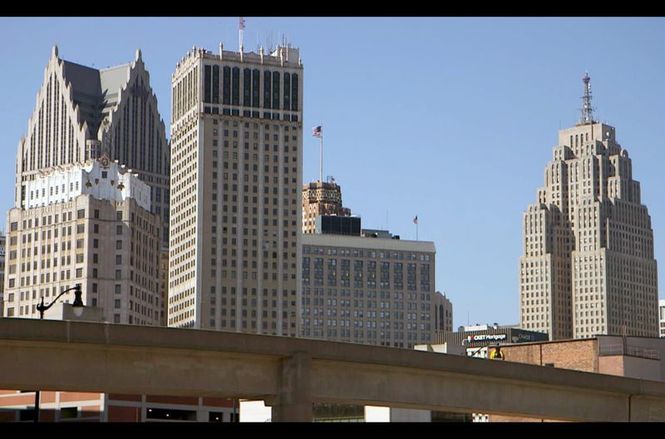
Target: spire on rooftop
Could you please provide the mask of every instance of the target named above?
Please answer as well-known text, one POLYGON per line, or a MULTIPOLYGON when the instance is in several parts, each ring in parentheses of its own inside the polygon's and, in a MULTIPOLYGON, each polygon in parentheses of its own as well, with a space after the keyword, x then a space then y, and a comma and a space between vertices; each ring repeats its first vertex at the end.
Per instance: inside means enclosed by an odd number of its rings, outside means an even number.
POLYGON ((591 93, 590 78, 587 71, 582 79, 584 84, 584 95, 582 98, 583 102, 583 106, 581 110, 582 113, 579 125, 590 124, 594 123, 593 116, 593 108, 591 105, 592 94, 591 93))

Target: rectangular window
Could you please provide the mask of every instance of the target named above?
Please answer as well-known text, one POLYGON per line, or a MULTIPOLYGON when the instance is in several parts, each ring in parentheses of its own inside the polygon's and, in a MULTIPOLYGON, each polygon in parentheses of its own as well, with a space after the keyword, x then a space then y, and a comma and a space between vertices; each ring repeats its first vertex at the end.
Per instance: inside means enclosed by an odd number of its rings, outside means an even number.
POLYGON ((196 421, 196 411, 192 410, 184 410, 157 408, 147 408, 146 417, 149 419, 161 419, 173 421, 196 421))
POLYGON ((259 104, 260 92, 259 88, 260 82, 260 73, 258 69, 254 69, 252 72, 252 106, 257 108, 261 105, 259 104))
POLYGON ((246 108, 251 106, 251 71, 248 67, 243 70, 243 104, 246 108))
POLYGON ((212 102, 211 101, 211 82, 212 78, 211 67, 210 65, 205 65, 204 68, 204 101, 202 102, 208 103, 212 102))
POLYGON ((64 407, 60 408, 60 419, 73 419, 78 417, 78 407, 64 407))
POLYGON ((291 75, 291 110, 293 111, 297 111, 298 109, 298 75, 294 73, 294 74, 291 75))
MULTIPOLYGON (((228 105, 230 104, 231 94, 231 72, 230 67, 223 67, 223 88, 222 90, 223 104, 228 105)), ((228 111, 228 109, 225 110, 228 111)))
POLYGON ((212 103, 217 104, 219 104, 219 89, 220 85, 219 76, 219 66, 215 65, 214 67, 213 65, 212 87, 212 103))
POLYGON ((271 108, 271 82, 272 84, 271 76, 271 72, 269 71, 265 71, 264 74, 264 108, 269 109, 271 108))
POLYGON ((273 82, 272 84, 273 88, 272 93, 272 97, 273 109, 279 109, 280 107, 280 103, 279 105, 280 99, 280 76, 279 72, 273 72, 273 82))
POLYGON ((284 73, 283 78, 283 101, 284 109, 286 110, 290 110, 291 106, 290 105, 290 99, 291 95, 290 90, 291 81, 290 74, 288 73, 284 73))
POLYGON ((239 81, 240 71, 238 67, 234 67, 232 70, 232 105, 239 105, 239 81))

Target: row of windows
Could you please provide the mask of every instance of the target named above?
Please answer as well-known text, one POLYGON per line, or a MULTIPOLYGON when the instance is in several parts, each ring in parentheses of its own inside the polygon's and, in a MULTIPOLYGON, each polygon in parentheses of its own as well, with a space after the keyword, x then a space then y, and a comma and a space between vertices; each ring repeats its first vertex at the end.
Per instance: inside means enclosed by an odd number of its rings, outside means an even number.
MULTIPOLYGON (((262 71, 246 68, 241 71, 238 67, 230 67, 226 66, 222 68, 221 89, 221 104, 228 105, 272 109, 280 109, 298 111, 298 101, 299 79, 298 74, 285 72, 280 79, 280 72, 262 71), (242 81, 242 105, 240 97, 241 93, 240 86, 242 81), (263 98, 262 107, 260 100, 261 94, 263 98), (263 84, 263 93, 261 93, 261 84, 263 84), (261 82, 261 72, 264 76, 261 82)), ((216 65, 204 65, 204 103, 220 104, 220 68, 216 65)))

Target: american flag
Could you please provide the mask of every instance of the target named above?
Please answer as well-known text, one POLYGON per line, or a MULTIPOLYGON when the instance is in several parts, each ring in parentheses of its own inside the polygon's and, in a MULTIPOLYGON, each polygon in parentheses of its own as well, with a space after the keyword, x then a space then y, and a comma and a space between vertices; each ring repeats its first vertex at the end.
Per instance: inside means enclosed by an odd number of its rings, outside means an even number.
POLYGON ((413 220, 413 223, 417 225, 418 223, 418 216, 416 215, 413 220))
POLYGON ((245 21, 244 17, 239 17, 239 29, 244 30, 245 28, 245 21))
POLYGON ((321 138, 322 136, 322 126, 317 126, 312 129, 312 136, 315 137, 321 138))

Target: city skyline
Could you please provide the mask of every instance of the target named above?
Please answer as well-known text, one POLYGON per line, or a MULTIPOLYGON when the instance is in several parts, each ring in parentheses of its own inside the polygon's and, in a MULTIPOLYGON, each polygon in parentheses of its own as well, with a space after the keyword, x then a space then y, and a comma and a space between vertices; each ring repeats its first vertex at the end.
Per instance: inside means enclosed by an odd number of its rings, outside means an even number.
MULTIPOLYGON (((549 160, 558 129, 574 125, 579 117, 581 78, 586 70, 593 79, 596 114, 600 120, 620 128, 618 142, 627 145, 634 163, 634 177, 641 182, 643 203, 649 207, 654 235, 656 261, 665 249, 658 239, 665 223, 656 191, 665 181, 656 168, 665 155, 659 145, 656 130, 641 128, 656 123, 665 88, 657 82, 665 67, 655 56, 665 33, 660 19, 411 19, 246 18, 245 51, 255 51, 255 32, 286 31, 290 43, 299 48, 306 69, 304 98, 303 183, 318 179, 318 140, 310 137, 309 128, 321 124, 326 137, 324 175, 333 175, 343 189, 345 205, 362 217, 365 228, 386 228, 408 240, 415 237, 414 215, 419 217, 419 238, 437 244, 437 290, 447 293, 454 306, 454 328, 468 322, 514 324, 519 318, 519 265, 522 211, 533 199, 533 188, 542 185, 542 164, 549 160), (531 57, 528 64, 514 64, 525 55, 531 57), (530 41, 516 40, 528 32, 530 41), (338 59, 342 68, 329 68, 338 59), (344 36, 334 33, 345 28, 344 36), (605 32, 611 24, 613 35, 605 32)), ((237 50, 237 17, 195 19, 1 19, 3 37, 11 34, 14 46, 0 48, 1 54, 14 60, 0 75, 11 87, 2 87, 3 128, 0 137, 6 155, 14 158, 20 137, 25 133, 52 45, 58 44, 62 58, 98 69, 127 62, 140 47, 164 121, 171 120, 170 82, 176 62, 194 45, 214 51, 220 41, 230 50, 237 50), (95 27, 100 51, 81 39, 90 25, 95 27), (127 35, 125 22, 142 23, 134 35, 127 35), (160 34, 181 26, 177 36, 160 34)), ((6 212, 13 203, 14 159, 1 164, 6 190, 0 193, 0 205, 6 212)))

